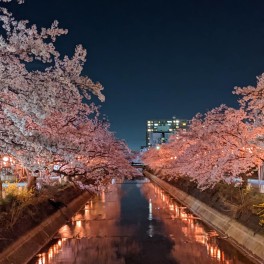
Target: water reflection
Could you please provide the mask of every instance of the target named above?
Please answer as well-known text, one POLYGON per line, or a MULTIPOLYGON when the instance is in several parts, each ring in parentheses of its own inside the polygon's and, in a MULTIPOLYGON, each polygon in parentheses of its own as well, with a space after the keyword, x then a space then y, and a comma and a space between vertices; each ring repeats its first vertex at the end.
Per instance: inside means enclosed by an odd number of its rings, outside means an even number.
POLYGON ((171 238, 175 242, 171 252, 174 259, 181 263, 224 263, 228 264, 235 263, 249 263, 251 262, 242 256, 233 248, 220 238, 216 231, 211 230, 202 223, 199 219, 189 212, 186 208, 181 206, 171 197, 165 193, 162 189, 153 184, 143 185, 141 190, 148 199, 153 202, 152 209, 153 207, 153 218, 163 220, 165 231, 171 238))
POLYGON ((150 220, 154 219, 152 217, 152 202, 150 197, 149 200, 149 215, 148 220, 152 221, 150 220))
POLYGON ((237 264, 252 263, 241 255, 231 246, 221 239, 215 231, 208 228, 196 217, 190 213, 187 209, 179 204, 157 186, 146 181, 138 182, 122 184, 113 184, 92 201, 88 202, 69 222, 58 231, 57 238, 53 243, 36 256, 32 263, 44 264, 55 263, 97 263, 101 264, 122 263, 184 263, 193 264, 201 263, 205 264, 214 263, 237 264))

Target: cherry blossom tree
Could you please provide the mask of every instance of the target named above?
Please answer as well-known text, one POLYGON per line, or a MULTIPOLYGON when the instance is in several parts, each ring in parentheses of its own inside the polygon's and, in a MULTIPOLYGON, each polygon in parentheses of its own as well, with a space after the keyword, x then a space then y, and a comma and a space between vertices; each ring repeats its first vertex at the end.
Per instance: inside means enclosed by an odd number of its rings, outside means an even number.
POLYGON ((252 86, 240 87, 235 87, 235 89, 233 93, 240 96, 240 98, 239 102, 241 106, 247 113, 251 115, 254 120, 254 125, 257 126, 263 126, 264 118, 263 119, 264 107, 264 102, 263 98, 264 94, 264 72, 263 74, 257 77, 257 83, 256 87, 252 86))
MULTIPOLYGON (((233 182, 235 178, 245 176, 250 176, 255 168, 262 163, 263 157, 263 151, 256 143, 255 139, 258 132, 252 125, 249 118, 243 109, 238 110, 224 106, 220 106, 207 113, 201 123, 201 127, 196 127, 196 132, 199 137, 197 142, 196 149, 191 155, 191 163, 193 166, 186 166, 185 168, 193 178, 197 179, 200 186, 211 186, 220 181, 224 181, 229 183, 233 182)), ((188 152, 192 150, 189 148, 188 152)))
POLYGON ((206 188, 214 186, 218 182, 222 181, 230 183, 239 177, 250 176, 255 168, 259 166, 263 161, 264 155, 263 149, 257 144, 256 137, 260 130, 254 126, 246 112, 242 109, 237 110, 223 105, 208 112, 203 116, 199 113, 192 121, 188 132, 176 134, 170 138, 170 142, 166 145, 162 145, 159 152, 153 156, 154 149, 147 153, 147 158, 145 158, 145 162, 154 168, 161 168, 166 177, 172 178, 182 176, 188 176, 190 179, 195 180, 200 188, 206 188))
MULTIPOLYGON (((83 123, 76 132, 71 135, 76 138, 69 151, 69 145, 67 145, 67 154, 69 155, 69 159, 65 161, 64 155, 58 156, 54 163, 59 164, 59 168, 56 172, 59 174, 63 174, 72 180, 76 180, 80 186, 87 185, 90 187, 101 185, 99 183, 106 185, 115 177, 120 178, 129 178, 135 173, 135 169, 132 168, 129 161, 130 151, 125 143, 116 139, 113 134, 105 127, 106 125, 99 122, 94 130, 91 132, 91 124, 87 128, 83 123)), ((63 146, 58 149, 62 152, 65 150, 63 146)))
MULTIPOLYGON (((264 117, 263 119, 264 105, 263 97, 264 93, 264 73, 261 74, 261 75, 257 77, 257 83, 256 87, 252 86, 240 87, 236 87, 233 93, 238 95, 240 96, 240 100, 239 101, 241 105, 241 106, 248 114, 252 116, 252 118, 254 121, 254 127, 258 128, 259 132, 257 136, 258 145, 262 147, 263 149, 264 145, 263 143, 264 139, 264 130, 263 132, 264 124, 264 117)), ((260 180, 264 180, 264 166, 262 163, 258 170, 259 178, 260 180)))
MULTIPOLYGON (((102 93, 103 88, 100 83, 95 83, 88 77, 82 75, 83 66, 86 60, 86 50, 80 45, 76 46, 74 54, 71 58, 67 56, 61 56, 55 45, 56 39, 61 35, 67 34, 67 30, 58 27, 58 22, 54 21, 50 28, 44 28, 38 29, 36 25, 30 25, 27 20, 17 21, 6 8, 0 8, 0 18, 4 32, 0 37, 0 155, 11 155, 25 167, 35 176, 42 172, 46 174, 52 172, 54 164, 58 161, 63 164, 59 172, 70 175, 77 174, 87 175, 92 170, 91 161, 96 158, 98 164, 104 160, 103 166, 113 171, 119 167, 114 166, 114 161, 124 161, 124 169, 128 167, 124 154, 113 146, 118 145, 112 134, 108 131, 108 127, 100 122, 98 108, 90 102, 92 94, 104 102, 104 97, 102 93), (37 62, 41 64, 40 70, 29 70, 29 65, 37 62)), ((9 2, 12 0, 4 0, 1 2, 9 2)), ((122 172, 123 167, 119 166, 122 172)))

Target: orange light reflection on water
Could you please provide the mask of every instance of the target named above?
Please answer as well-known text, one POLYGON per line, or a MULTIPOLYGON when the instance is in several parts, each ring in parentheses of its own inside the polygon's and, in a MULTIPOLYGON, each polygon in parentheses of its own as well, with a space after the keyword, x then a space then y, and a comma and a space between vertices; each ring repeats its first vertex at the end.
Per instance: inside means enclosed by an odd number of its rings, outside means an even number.
MULTIPOLYGON (((56 259, 56 255, 59 254, 63 246, 66 242, 68 238, 73 238, 77 239, 89 236, 90 226, 90 222, 85 220, 91 220, 92 216, 91 212, 94 210, 95 203, 91 200, 85 204, 84 209, 80 211, 72 217, 70 225, 66 224, 59 229, 58 234, 61 238, 54 244, 48 249, 48 252, 44 252, 35 256, 38 258, 36 263, 41 264, 47 264, 52 263, 56 259)), ((106 203, 106 198, 105 191, 102 191, 100 195, 99 194, 99 199, 102 203, 106 203)), ((103 212, 101 217, 105 217, 105 213, 103 212)), ((102 208, 98 208, 96 209, 102 210, 102 208)))
MULTIPOLYGON (((205 230, 204 225, 198 221, 198 218, 189 212, 186 207, 180 205, 160 188, 151 183, 142 185, 142 191, 148 202, 148 213, 147 217, 149 222, 148 236, 153 237, 156 233, 156 226, 152 220, 160 218, 156 215, 164 213, 165 215, 164 223, 165 229, 172 239, 177 237, 176 241, 171 250, 171 254, 176 260, 182 257, 185 261, 191 254, 196 255, 197 259, 205 257, 211 260, 203 263, 216 263, 231 264, 240 263, 235 261, 225 254, 217 244, 217 239, 218 234, 214 231, 205 230), (195 247, 193 242, 197 242, 195 247)), ((38 259, 36 263, 43 264, 56 263, 56 256, 60 253, 62 248, 66 245, 67 238, 75 238, 77 245, 81 240, 78 238, 87 237, 93 237, 94 235, 105 236, 105 230, 112 230, 111 234, 116 234, 119 227, 116 227, 110 220, 108 225, 104 224, 100 225, 99 223, 107 217, 111 219, 118 219, 120 212, 120 205, 114 197, 118 195, 116 191, 107 193, 103 192, 96 198, 96 202, 90 201, 85 205, 84 209, 80 211, 73 217, 68 225, 64 225, 58 232, 61 238, 44 253, 37 255, 38 259), (106 201, 113 201, 108 204, 108 211, 104 210, 106 201), (98 224, 94 225, 92 225, 90 220, 96 220, 98 224)), ((109 245, 109 250, 113 251, 109 245)))
MULTIPOLYGON (((167 194, 158 186, 153 184, 149 184, 146 188, 150 188, 152 190, 147 190, 145 193, 148 199, 151 199, 151 191, 154 192, 156 198, 155 203, 156 208, 162 208, 166 207, 169 213, 172 220, 180 219, 187 224, 181 227, 181 231, 185 234, 186 238, 193 237, 195 241, 201 244, 206 246, 206 250, 208 255, 213 259, 217 260, 221 263, 229 264, 234 263, 232 259, 228 258, 222 250, 218 246, 215 239, 218 235, 216 231, 206 232, 203 226, 197 221, 198 217, 196 217, 192 214, 184 207, 178 204, 172 197, 167 194)), ((153 217, 155 217, 155 210, 153 210, 153 217)))
POLYGON ((40 264, 44 264, 51 263, 56 254, 58 254, 60 251, 62 247, 62 245, 65 240, 66 239, 60 239, 48 249, 48 252, 42 253, 37 255, 38 258, 37 263, 40 264))

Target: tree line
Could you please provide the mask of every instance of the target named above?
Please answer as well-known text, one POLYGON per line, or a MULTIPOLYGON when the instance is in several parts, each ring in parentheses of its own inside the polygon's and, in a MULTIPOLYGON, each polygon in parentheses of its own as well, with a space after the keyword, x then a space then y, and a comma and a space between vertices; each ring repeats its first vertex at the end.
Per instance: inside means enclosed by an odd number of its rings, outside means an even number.
MULTIPOLYGON (((58 21, 54 21, 49 28, 40 28, 26 20, 16 20, 12 13, 8 10, 8 3, 2 3, 0 10, 0 20, 2 24, 0 39, 0 157, 9 157, 26 170, 29 178, 42 177, 47 183, 51 174, 65 175, 77 185, 83 189, 108 183, 113 176, 122 177, 130 174, 132 170, 128 159, 130 152, 125 142, 116 139, 114 135, 109 129, 109 122, 101 117, 98 106, 92 101, 94 97, 104 102, 103 87, 100 83, 92 81, 89 77, 82 74, 83 67, 86 60, 86 49, 81 45, 76 46, 73 56, 61 55, 56 46, 56 41, 59 36, 67 34, 67 30, 59 27, 58 21)), ((1 0, 0 2, 10 2, 13 0, 1 0)), ((23 4, 21 0, 17 4, 23 4)))
POLYGON ((163 177, 169 179, 174 179, 180 177, 186 177, 197 182, 199 188, 204 189, 213 187, 219 182, 234 183, 239 179, 246 184, 247 178, 252 176, 263 165, 264 155, 264 147, 263 143, 264 135, 264 74, 257 77, 257 83, 256 87, 252 86, 242 87, 235 87, 233 93, 237 95, 239 105, 238 109, 232 108, 225 105, 221 105, 211 110, 204 114, 199 113, 190 121, 190 125, 186 132, 182 130, 171 136, 168 143, 160 146, 159 150, 152 148, 143 155, 143 162, 153 170, 158 172, 163 177))

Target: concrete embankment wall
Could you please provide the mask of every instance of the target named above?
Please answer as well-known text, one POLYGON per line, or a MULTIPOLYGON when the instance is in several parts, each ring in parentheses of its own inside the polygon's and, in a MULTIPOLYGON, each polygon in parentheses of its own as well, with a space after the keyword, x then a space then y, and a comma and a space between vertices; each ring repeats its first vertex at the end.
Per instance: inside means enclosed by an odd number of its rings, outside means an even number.
POLYGON ((243 252, 248 254, 251 259, 258 263, 264 263, 264 237, 258 234, 254 234, 254 231, 251 230, 239 223, 235 220, 223 214, 208 206, 204 203, 200 201, 162 180, 146 171, 145 170, 144 175, 157 184, 163 189, 167 192, 173 197, 188 208, 192 212, 199 217, 207 224, 219 232, 226 236, 228 241, 233 244, 239 249, 243 252))
POLYGON ((74 200, 64 208, 59 210, 44 221, 39 225, 21 237, 16 241, 9 247, 3 251, 0 255, 0 264, 22 264, 27 263, 31 259, 49 242, 59 229, 65 224, 66 220, 73 216, 76 212, 82 208, 85 204, 92 196, 92 195, 87 192, 85 192, 74 200))

